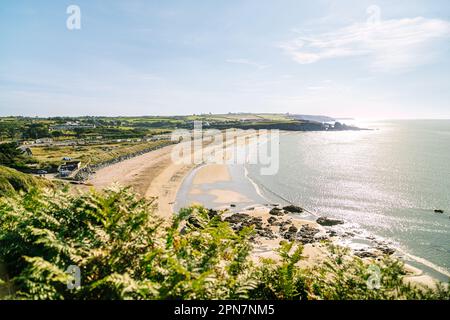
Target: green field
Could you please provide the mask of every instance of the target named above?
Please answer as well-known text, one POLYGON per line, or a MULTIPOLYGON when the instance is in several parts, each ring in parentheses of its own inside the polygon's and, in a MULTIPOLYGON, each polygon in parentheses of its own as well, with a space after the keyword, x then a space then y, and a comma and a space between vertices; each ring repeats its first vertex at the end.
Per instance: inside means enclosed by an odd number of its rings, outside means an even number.
POLYGON ((68 157, 74 160, 80 160, 83 166, 88 164, 93 165, 105 162, 127 154, 133 154, 147 149, 160 147, 165 145, 169 142, 167 140, 157 141, 137 143, 128 142, 122 143, 99 144, 89 145, 65 146, 30 147, 33 153, 33 157, 40 163, 41 167, 52 166, 57 166, 62 163, 63 157, 68 157))

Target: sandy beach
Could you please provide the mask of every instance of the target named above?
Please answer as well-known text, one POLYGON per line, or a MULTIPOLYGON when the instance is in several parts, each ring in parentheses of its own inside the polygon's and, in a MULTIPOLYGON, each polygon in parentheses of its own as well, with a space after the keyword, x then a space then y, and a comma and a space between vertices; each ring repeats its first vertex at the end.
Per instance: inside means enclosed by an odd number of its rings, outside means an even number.
MULTIPOLYGON (((171 156, 173 151, 178 145, 171 145, 100 169, 95 172, 85 184, 91 186, 97 189, 103 189, 115 183, 124 186, 130 187, 138 193, 147 198, 155 198, 157 205, 157 212, 161 217, 166 218, 170 217, 173 212, 173 206, 179 188, 187 174, 200 165, 189 161, 182 161, 182 158, 177 164, 173 161, 171 156)), ((226 175, 226 167, 218 165, 207 169, 197 180, 197 183, 201 184, 206 181, 215 182, 215 179, 224 179, 226 175)), ((224 141, 221 145, 221 149, 224 151, 223 156, 225 158, 232 154, 235 141, 224 141)), ((239 196, 238 194, 226 195, 217 190, 216 192, 220 201, 228 202, 234 196, 239 196)), ((203 155, 210 155, 212 146, 209 141, 205 141, 203 145, 203 155)), ((246 138, 243 143, 249 143, 248 138, 254 136, 254 133, 248 133, 244 131, 238 135, 246 138)), ((194 150, 192 153, 183 157, 192 157, 194 150)))
POLYGON ((92 186, 97 189, 103 189, 115 183, 124 186, 131 187, 135 191, 145 197, 157 199, 158 213, 162 216, 166 216, 170 215, 170 205, 173 201, 177 190, 185 174, 191 170, 193 166, 185 165, 175 165, 171 159, 171 152, 175 146, 167 146, 160 149, 114 164, 98 170, 85 184, 92 186))

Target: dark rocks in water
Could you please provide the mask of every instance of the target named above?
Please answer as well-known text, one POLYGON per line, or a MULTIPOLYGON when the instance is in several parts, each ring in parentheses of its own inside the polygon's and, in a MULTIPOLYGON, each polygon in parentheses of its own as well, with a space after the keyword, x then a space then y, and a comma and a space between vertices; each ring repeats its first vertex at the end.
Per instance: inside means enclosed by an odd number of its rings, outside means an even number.
POLYGON ((383 254, 387 255, 391 255, 395 253, 395 249, 391 248, 387 246, 380 246, 375 249, 377 249, 383 253, 383 254))
POLYGON ((230 207, 235 208, 237 206, 234 204, 230 204, 230 207))
POLYGON ((442 213, 440 214, 444 213, 444 210, 440 209, 435 209, 434 212, 437 213, 442 213))
POLYGON ((288 211, 286 212, 297 213, 301 213, 305 210, 304 209, 298 206, 293 205, 289 205, 284 207, 283 206, 283 210, 288 211))
POLYGON ((354 252, 355 255, 361 258, 377 258, 378 256, 375 252, 363 249, 361 249, 354 252))
POLYGON ((269 212, 269 214, 279 216, 281 216, 285 214, 280 208, 274 207, 276 208, 272 208, 269 212))
POLYGON ((328 218, 326 217, 320 217, 315 221, 319 224, 323 226, 332 226, 345 223, 341 220, 328 218))
POLYGON ((326 232, 328 233, 330 237, 334 237, 337 236, 337 232, 333 230, 327 230, 326 232))
POLYGON ((355 233, 348 231, 344 233, 343 236, 344 237, 354 237, 355 235, 355 233))

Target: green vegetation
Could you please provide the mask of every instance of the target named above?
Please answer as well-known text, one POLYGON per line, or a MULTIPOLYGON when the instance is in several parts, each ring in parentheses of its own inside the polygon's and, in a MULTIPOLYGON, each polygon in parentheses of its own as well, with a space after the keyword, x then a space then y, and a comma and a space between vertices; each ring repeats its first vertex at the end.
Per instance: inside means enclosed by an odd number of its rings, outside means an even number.
POLYGON ((229 114, 209 114, 165 117, 155 116, 129 117, 64 117, 42 118, 12 117, 0 117, 0 141, 33 140, 44 138, 51 138, 57 141, 63 141, 69 139, 77 139, 96 140, 100 136, 103 140, 114 139, 132 139, 152 136, 158 134, 168 133, 177 128, 193 128, 193 121, 203 121, 203 125, 207 127, 224 129, 238 127, 261 128, 270 125, 267 129, 281 125, 292 124, 292 130, 310 130, 306 127, 311 126, 311 122, 296 119, 284 114, 261 114, 231 113, 229 114))
POLYGON ((35 188, 44 187, 51 187, 53 184, 48 180, 41 178, 22 173, 16 170, 5 167, 0 165, 0 196, 11 195, 18 191, 22 191, 27 192, 35 188))
POLYGON ((273 129, 303 131, 320 130, 326 130, 321 123, 293 119, 289 115, 279 114, 258 114, 233 113, 220 115, 205 114, 199 115, 164 117, 154 116, 132 117, 63 117, 41 118, 15 117, 0 117, 0 164, 26 172, 32 172, 36 173, 40 170, 44 170, 50 173, 56 173, 58 167, 65 162, 64 158, 81 161, 82 166, 101 164, 124 156, 138 153, 169 144, 170 133, 177 128, 190 129, 194 128, 194 121, 202 121, 203 129, 215 129, 224 130, 232 128, 245 129, 273 129), (22 151, 16 148, 21 147, 22 151))
POLYGON ((63 157, 67 157, 82 161, 83 165, 88 164, 93 165, 103 163, 117 158, 121 156, 140 152, 149 149, 155 149, 169 144, 167 140, 163 140, 161 141, 156 141, 108 143, 102 143, 87 145, 59 146, 36 146, 30 148, 33 154, 33 158, 37 160, 41 167, 56 167, 60 164, 63 157))
POLYGON ((349 256, 343 248, 331 247, 329 260, 313 268, 302 268, 296 263, 302 259, 302 247, 295 243, 282 242, 279 251, 281 261, 277 262, 267 259, 259 263, 252 262, 250 258, 253 229, 245 228, 237 234, 217 213, 198 207, 184 209, 167 225, 154 215, 152 201, 141 199, 127 189, 111 189, 98 194, 94 192, 78 195, 59 191, 36 189, 25 193, 18 193, 0 198, 0 263, 3 267, 1 290, 4 298, 17 299, 259 299, 449 299, 449 290, 441 285, 435 290, 425 290, 406 285, 402 279, 404 272, 402 264, 388 257, 377 263, 381 271, 381 288, 377 290, 368 290, 366 283, 369 276, 366 265, 358 258, 349 256), (74 279, 65 270, 73 264, 81 268, 81 288, 71 290, 67 289, 67 282, 74 279))
POLYGON ((0 164, 13 168, 24 168, 27 161, 27 159, 24 155, 22 151, 18 148, 18 144, 14 142, 4 143, 0 144, 0 164))

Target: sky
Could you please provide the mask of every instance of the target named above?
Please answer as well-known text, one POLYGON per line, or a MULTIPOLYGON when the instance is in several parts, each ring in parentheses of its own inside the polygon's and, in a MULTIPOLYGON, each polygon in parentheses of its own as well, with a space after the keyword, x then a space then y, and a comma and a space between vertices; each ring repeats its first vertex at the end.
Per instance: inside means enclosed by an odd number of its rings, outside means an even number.
POLYGON ((168 115, 240 112, 290 113, 362 118, 450 118, 450 2, 446 0, 347 1, 257 0, 236 0, 106 1, 2 0, 0 4, 0 115, 47 116, 71 116, 90 115, 107 116, 168 115), (66 12, 72 4, 80 9, 80 29, 67 28, 67 22, 77 21, 72 11, 66 12))

